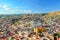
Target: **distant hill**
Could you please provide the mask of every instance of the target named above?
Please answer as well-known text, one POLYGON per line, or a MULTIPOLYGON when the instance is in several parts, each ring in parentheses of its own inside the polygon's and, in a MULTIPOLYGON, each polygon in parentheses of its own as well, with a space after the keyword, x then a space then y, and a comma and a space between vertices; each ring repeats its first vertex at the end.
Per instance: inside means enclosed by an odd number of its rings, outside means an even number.
POLYGON ((48 16, 51 16, 60 15, 60 11, 56 11, 58 12, 50 12, 46 15, 48 16))
MULTIPOLYGON (((60 15, 60 11, 57 11, 57 12, 49 12, 49 13, 38 13, 33 15, 37 15, 38 14, 38 15, 42 15, 42 16, 55 16, 55 15, 60 15)), ((1 17, 11 17, 11 16, 16 16, 16 17, 19 17, 23 15, 24 16, 24 15, 29 15, 29 14, 10 14, 10 15, 4 15, 4 14, 3 15, 0 15, 0 19, 1 17)), ((31 15, 31 14, 30 14, 31 15)))

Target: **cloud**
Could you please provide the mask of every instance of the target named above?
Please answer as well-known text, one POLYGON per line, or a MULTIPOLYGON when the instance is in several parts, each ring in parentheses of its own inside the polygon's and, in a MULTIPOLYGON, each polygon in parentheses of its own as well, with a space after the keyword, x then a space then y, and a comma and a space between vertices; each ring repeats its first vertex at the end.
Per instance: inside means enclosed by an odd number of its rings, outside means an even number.
POLYGON ((9 10, 9 7, 6 5, 5 5, 1 7, 5 10, 9 10))
POLYGON ((32 13, 32 10, 24 10, 24 13, 32 13))
MULTIPOLYGON (((15 14, 20 13, 32 13, 32 10, 24 10, 26 9, 23 10, 17 7, 11 8, 10 6, 6 5, 4 5, 0 4, 0 8, 4 11, 2 11, 3 13, 0 13, 1 14, 10 14, 8 13, 12 14, 17 13, 15 14)), ((1 12, 1 11, 0 11, 0 12, 1 12)))
POLYGON ((9 10, 9 6, 8 5, 4 5, 0 3, 0 8, 4 10, 9 10))
POLYGON ((12 9, 8 10, 9 12, 14 13, 32 13, 32 10, 25 10, 14 8, 16 9, 12 9))
POLYGON ((0 4, 0 9, 2 6, 2 4, 0 4))
POLYGON ((2 14, 1 11, 0 14, 2 14))

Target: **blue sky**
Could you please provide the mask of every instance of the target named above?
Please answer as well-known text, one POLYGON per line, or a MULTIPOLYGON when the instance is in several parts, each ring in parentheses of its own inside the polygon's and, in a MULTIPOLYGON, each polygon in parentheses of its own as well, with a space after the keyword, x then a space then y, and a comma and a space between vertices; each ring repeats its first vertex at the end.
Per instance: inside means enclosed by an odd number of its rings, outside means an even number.
POLYGON ((56 11, 60 11, 60 0, 0 0, 0 14, 15 14, 28 13, 43 13, 56 11))

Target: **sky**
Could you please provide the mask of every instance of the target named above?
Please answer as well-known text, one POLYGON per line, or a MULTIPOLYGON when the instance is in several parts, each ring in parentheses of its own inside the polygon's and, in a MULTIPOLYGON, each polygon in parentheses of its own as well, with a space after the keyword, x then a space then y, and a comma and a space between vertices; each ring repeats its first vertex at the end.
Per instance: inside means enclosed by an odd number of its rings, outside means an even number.
POLYGON ((60 0, 0 0, 0 14, 18 14, 31 13, 45 13, 49 12, 60 11, 60 0))

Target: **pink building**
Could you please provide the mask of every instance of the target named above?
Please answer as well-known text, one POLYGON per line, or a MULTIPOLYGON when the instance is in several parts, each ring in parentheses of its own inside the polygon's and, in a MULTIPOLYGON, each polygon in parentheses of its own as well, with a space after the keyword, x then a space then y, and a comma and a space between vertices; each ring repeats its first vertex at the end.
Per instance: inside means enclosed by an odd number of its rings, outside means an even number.
POLYGON ((0 38, 0 40, 9 40, 6 38, 0 38))

